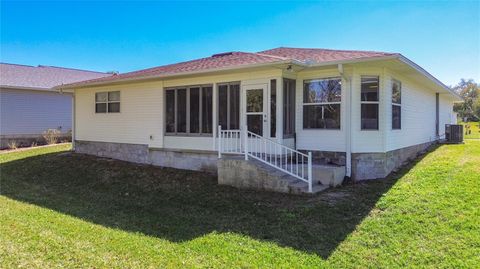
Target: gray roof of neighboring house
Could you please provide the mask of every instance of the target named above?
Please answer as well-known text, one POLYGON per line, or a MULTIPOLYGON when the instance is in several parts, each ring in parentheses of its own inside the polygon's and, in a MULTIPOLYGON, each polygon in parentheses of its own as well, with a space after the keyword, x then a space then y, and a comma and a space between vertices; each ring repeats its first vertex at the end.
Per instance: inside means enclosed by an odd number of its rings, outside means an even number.
POLYGON ((35 89, 40 90, 49 90, 54 87, 59 85, 100 78, 103 77, 111 76, 111 73, 106 73, 91 71, 59 67, 38 65, 40 66, 33 66, 5 63, 0 63, 0 87, 9 88, 35 89))

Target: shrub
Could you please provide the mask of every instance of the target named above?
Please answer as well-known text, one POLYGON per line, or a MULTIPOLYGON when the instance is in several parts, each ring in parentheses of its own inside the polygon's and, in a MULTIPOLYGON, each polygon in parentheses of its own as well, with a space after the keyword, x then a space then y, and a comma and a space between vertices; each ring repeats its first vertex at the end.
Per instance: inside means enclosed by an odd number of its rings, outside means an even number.
POLYGON ((7 145, 9 149, 17 149, 19 145, 17 141, 13 140, 9 141, 7 145))
POLYGON ((61 132, 59 130, 55 129, 49 129, 43 132, 43 138, 45 139, 46 143, 50 145, 51 144, 55 144, 57 143, 61 132))

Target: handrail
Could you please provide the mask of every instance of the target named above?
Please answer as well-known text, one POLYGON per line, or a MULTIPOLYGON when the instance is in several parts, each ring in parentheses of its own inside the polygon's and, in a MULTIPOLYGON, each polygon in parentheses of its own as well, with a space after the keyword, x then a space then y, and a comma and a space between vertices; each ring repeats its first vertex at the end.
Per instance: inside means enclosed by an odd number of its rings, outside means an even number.
POLYGON ((306 154, 286 146, 276 141, 259 135, 249 131, 246 126, 241 130, 222 130, 220 125, 218 128, 218 156, 220 159, 222 153, 244 154, 246 161, 250 157, 292 176, 305 182, 308 183, 308 191, 312 193, 312 152, 306 154))

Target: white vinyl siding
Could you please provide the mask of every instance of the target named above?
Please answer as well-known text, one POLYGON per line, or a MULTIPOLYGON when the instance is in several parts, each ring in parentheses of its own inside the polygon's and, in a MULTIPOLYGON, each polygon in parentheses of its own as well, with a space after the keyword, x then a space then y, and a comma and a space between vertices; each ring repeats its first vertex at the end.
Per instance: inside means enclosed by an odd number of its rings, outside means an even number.
MULTIPOLYGON (((386 91, 388 95, 386 100, 391 100, 391 84, 393 78, 401 82, 402 87, 401 124, 401 129, 396 130, 392 130, 391 104, 387 105, 387 138, 386 151, 388 151, 433 141, 436 139, 436 103, 435 90, 427 88, 420 84, 397 73, 389 73, 386 79, 387 83, 386 88, 390 90, 386 91)), ((450 123, 453 111, 453 98, 445 94, 440 94, 440 123, 439 127, 441 136, 444 132, 445 124, 450 123)))
POLYGON ((14 89, 0 89, 0 113, 1 117, 0 122, 0 135, 39 135, 48 129, 58 129, 65 133, 71 131, 72 114, 72 94, 62 94, 50 91, 38 91, 14 89))
POLYGON ((239 81, 243 84, 269 83, 271 79, 281 79, 281 71, 277 69, 262 70, 239 72, 230 74, 190 77, 151 82, 126 84, 113 86, 83 88, 75 90, 76 106, 76 140, 122 143, 143 144, 157 148, 208 150, 216 150, 215 136, 202 137, 198 136, 185 137, 164 135, 165 129, 164 125, 165 119, 165 104, 164 100, 165 94, 164 89, 189 85, 212 85, 214 90, 212 100, 213 128, 212 133, 216 135, 217 125, 217 84, 233 81, 239 81), (95 112, 95 93, 104 91, 120 91, 121 105, 121 113, 104 114, 95 112))

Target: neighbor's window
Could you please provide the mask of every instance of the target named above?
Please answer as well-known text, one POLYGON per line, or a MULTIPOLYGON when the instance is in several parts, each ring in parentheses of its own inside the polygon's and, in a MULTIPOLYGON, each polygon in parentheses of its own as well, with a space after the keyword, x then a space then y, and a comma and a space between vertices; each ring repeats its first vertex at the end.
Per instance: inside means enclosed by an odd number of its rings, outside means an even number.
POLYGON ((207 85, 205 86, 198 86, 182 87, 167 89, 165 95, 166 104, 165 108, 166 118, 166 133, 173 134, 212 134, 212 95, 213 93, 212 86, 207 85))
POLYGON ((379 120, 379 76, 362 76, 361 79, 361 130, 378 130, 379 120))
POLYGON ((227 130, 240 129, 240 82, 232 82, 230 83, 223 83, 218 85, 218 116, 219 124, 223 130, 227 130))
POLYGON ((112 91, 108 92, 97 92, 95 95, 95 112, 98 113, 116 113, 120 112, 120 91, 112 91))
POLYGON ((284 111, 283 116, 283 138, 290 138, 294 136, 295 130, 295 98, 296 80, 289 79, 283 78, 283 105, 284 111))
POLYGON ((303 129, 340 129, 341 101, 341 78, 330 78, 328 79, 308 80, 304 81, 303 108, 303 129))
POLYGON ((401 129, 401 82, 396 80, 392 80, 392 129, 401 129))

